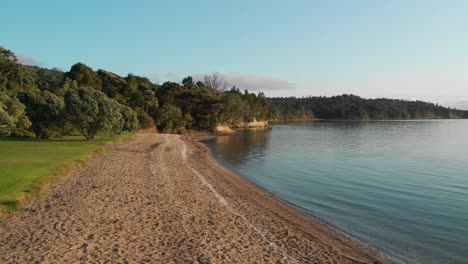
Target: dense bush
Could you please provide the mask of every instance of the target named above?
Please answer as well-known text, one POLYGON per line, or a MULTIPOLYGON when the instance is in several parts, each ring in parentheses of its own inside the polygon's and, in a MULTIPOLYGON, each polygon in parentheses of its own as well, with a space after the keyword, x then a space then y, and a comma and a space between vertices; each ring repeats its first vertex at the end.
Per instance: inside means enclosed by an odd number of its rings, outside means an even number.
POLYGON ((32 122, 31 129, 33 131, 37 138, 49 138, 49 130, 53 127, 57 127, 61 111, 64 107, 63 99, 48 91, 37 91, 35 92, 29 91, 19 93, 20 100, 26 107, 26 113, 30 121, 32 122))
POLYGON ((131 110, 123 106, 116 101, 107 97, 105 94, 92 88, 82 87, 70 89, 65 93, 65 107, 63 113, 67 122, 71 124, 86 137, 87 140, 94 138, 95 135, 100 132, 113 135, 120 133, 124 127, 130 130, 136 126, 135 113, 131 110), (121 114, 124 113, 125 117, 121 114))
POLYGON ((131 108, 124 105, 119 104, 120 110, 123 120, 123 125, 122 130, 127 131, 132 131, 137 129, 139 124, 137 116, 137 113, 131 109, 131 108))
POLYGON ((159 111, 156 118, 156 123, 158 130, 165 132, 169 131, 171 132, 178 128, 183 127, 185 127, 185 121, 183 118, 182 111, 176 106, 169 104, 165 104, 159 111))
POLYGON ((139 127, 143 129, 154 128, 155 126, 154 119, 146 113, 143 109, 139 108, 136 111, 139 127))
POLYGON ((15 98, 11 98, 4 93, 0 93, 0 135, 23 135, 23 130, 28 128, 32 125, 30 121, 26 115, 25 110, 25 106, 19 102, 19 100, 15 98))

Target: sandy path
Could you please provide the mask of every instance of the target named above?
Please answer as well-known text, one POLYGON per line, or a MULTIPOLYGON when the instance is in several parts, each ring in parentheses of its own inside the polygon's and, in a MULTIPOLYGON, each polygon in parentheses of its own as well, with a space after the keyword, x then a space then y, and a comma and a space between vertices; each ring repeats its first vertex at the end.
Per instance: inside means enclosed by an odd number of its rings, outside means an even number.
POLYGON ((86 166, 75 172, 62 183, 53 187, 48 196, 31 202, 24 212, 8 215, 0 220, 0 263, 221 263, 374 263, 378 257, 310 218, 285 205, 214 162, 205 147, 188 139, 174 135, 163 135, 141 132, 125 143, 109 147, 106 152, 90 160, 86 166))

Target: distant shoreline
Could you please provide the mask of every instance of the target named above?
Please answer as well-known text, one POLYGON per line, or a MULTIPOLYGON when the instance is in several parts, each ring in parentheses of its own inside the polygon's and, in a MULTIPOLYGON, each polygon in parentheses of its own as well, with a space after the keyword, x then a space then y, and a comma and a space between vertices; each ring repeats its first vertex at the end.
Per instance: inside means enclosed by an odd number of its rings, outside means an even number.
POLYGON ((404 119, 317 119, 298 119, 278 120, 269 120, 268 123, 280 123, 299 122, 303 122, 324 121, 428 121, 435 120, 433 121, 440 120, 464 120, 468 119, 468 117, 464 118, 424 118, 404 119))

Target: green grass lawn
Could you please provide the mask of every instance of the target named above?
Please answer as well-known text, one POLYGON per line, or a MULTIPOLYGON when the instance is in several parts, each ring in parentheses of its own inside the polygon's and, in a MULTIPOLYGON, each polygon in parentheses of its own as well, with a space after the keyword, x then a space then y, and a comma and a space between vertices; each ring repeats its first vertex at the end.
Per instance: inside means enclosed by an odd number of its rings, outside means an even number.
POLYGON ((20 200, 27 196, 37 196, 40 192, 43 184, 55 181, 63 174, 73 166, 83 162, 89 155, 98 151, 106 144, 124 139, 130 133, 123 133, 122 135, 111 137, 98 137, 92 141, 87 141, 81 136, 68 136, 60 139, 38 140, 31 138, 20 139, 4 137, 0 137, 0 211, 10 211, 18 209, 20 200))

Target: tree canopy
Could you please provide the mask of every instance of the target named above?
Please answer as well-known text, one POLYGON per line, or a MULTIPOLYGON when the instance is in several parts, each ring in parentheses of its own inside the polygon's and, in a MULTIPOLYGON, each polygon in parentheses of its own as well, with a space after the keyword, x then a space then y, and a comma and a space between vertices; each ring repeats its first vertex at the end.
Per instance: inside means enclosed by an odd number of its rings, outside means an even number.
POLYGON ((54 126, 57 126, 58 124, 61 112, 64 107, 63 99, 52 93, 46 90, 44 91, 34 91, 36 92, 29 91, 23 92, 19 94, 20 101, 25 105, 26 109, 26 114, 30 121, 32 122, 31 129, 33 131, 37 138, 49 138, 49 129, 54 126))
POLYGON ((22 135, 24 130, 31 126, 31 122, 26 115, 25 110, 25 106, 19 102, 18 98, 10 98, 6 93, 0 93, 0 135, 22 135))
POLYGON ((272 98, 268 99, 270 111, 269 118, 276 120, 308 119, 311 115, 321 119, 336 119, 357 120, 380 119, 416 119, 439 118, 463 118, 464 111, 447 108, 436 104, 419 101, 413 101, 389 99, 365 99, 358 96, 345 94, 343 95, 330 97, 282 98, 272 98))
POLYGON ((104 93, 87 87, 71 88, 64 95, 65 106, 63 114, 68 123, 72 124, 76 129, 88 139, 93 139, 98 132, 109 134, 119 134, 125 127, 128 129, 133 129, 136 125, 136 121, 134 118, 133 113, 124 113, 130 110, 116 101, 116 100, 108 98, 104 93), (126 115, 124 119, 122 112, 126 115))
POLYGON ((95 72, 89 67, 85 64, 81 63, 76 63, 71 67, 70 71, 65 74, 65 76, 71 79, 76 81, 78 86, 83 87, 91 87, 97 90, 101 90, 102 88, 102 82, 100 78, 98 76, 96 72, 95 72))
POLYGON ((145 129, 155 127, 164 132, 183 132, 195 129, 204 130, 212 130, 219 125, 238 127, 255 120, 305 120, 317 118, 324 119, 344 119, 351 120, 374 119, 464 118, 468 118, 468 111, 461 111, 426 102, 385 99, 366 99, 353 95, 343 95, 328 97, 303 97, 267 98, 262 92, 254 93, 234 87, 227 89, 228 84, 221 74, 216 73, 208 74, 202 80, 187 76, 179 82, 152 83, 148 78, 132 74, 124 77, 104 69, 95 70, 83 63, 75 63, 67 72, 57 69, 48 69, 35 66, 26 66, 19 63, 15 53, 0 46, 0 134, 20 134, 29 129, 39 138, 46 138, 53 134, 59 135, 78 132, 91 140, 97 133, 117 134, 124 130, 145 129))

